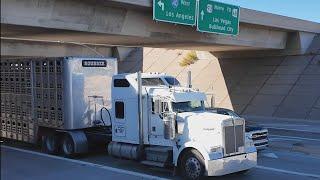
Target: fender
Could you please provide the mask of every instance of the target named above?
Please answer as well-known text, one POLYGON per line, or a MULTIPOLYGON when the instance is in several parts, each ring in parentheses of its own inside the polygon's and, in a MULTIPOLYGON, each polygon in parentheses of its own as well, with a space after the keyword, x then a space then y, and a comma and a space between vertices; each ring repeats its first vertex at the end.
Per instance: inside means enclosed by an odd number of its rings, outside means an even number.
POLYGON ((187 142, 182 146, 181 146, 177 152, 177 155, 172 156, 174 157, 174 165, 177 166, 178 164, 178 160, 181 153, 184 149, 189 148, 193 148, 200 152, 200 153, 203 157, 204 159, 205 165, 207 168, 207 163, 210 158, 208 152, 202 144, 198 142, 193 141, 189 141, 187 142))

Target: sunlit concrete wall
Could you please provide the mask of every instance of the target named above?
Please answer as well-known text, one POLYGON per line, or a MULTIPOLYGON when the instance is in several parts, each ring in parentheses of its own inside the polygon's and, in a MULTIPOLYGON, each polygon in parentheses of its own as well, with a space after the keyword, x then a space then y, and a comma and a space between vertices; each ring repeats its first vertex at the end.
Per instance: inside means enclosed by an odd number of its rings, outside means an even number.
MULTIPOLYGON (((293 56, 277 57, 241 59, 221 59, 220 64, 227 86, 232 105, 237 112, 248 115, 270 116, 290 118, 320 119, 320 111, 319 107, 320 101, 320 72, 319 55, 304 55, 302 56, 293 56)), ((228 105, 223 101, 221 106, 228 105)))
POLYGON ((185 69, 178 64, 188 51, 182 50, 159 49, 151 48, 144 48, 143 55, 144 56, 143 69, 146 72, 163 72, 174 75, 182 82, 186 82, 186 77, 188 69, 192 71, 192 82, 193 86, 209 94, 214 94, 215 98, 215 105, 218 107, 224 107, 233 109, 237 112, 246 115, 273 117, 307 119, 320 119, 320 47, 319 41, 313 43, 308 53, 304 55, 293 56, 279 56, 252 58, 217 58, 209 52, 197 52, 199 60, 185 69))

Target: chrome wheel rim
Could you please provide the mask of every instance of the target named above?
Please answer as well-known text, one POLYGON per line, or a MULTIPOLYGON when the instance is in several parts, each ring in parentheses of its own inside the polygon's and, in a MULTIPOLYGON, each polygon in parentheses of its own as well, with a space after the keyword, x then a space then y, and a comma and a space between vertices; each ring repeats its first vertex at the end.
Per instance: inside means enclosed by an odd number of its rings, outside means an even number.
POLYGON ((198 179, 196 178, 200 177, 201 173, 201 165, 198 159, 194 157, 189 157, 191 158, 187 159, 185 166, 185 170, 189 178, 190 177, 192 179, 198 179))

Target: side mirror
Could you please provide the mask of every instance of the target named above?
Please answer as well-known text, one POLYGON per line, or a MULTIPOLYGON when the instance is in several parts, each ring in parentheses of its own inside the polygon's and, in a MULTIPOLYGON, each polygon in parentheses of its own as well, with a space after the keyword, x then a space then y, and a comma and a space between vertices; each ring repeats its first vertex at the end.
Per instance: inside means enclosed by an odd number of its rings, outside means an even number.
POLYGON ((164 125, 164 138, 166 139, 170 139, 172 140, 176 138, 176 114, 175 114, 171 113, 173 114, 167 114, 167 116, 163 119, 164 125))

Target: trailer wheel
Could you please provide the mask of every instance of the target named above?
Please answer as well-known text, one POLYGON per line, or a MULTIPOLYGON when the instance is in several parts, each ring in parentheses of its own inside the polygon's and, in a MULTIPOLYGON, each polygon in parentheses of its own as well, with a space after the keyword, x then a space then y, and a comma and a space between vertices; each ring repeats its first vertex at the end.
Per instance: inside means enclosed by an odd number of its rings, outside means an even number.
POLYGON ((58 137, 53 134, 49 135, 43 136, 42 148, 44 152, 45 152, 49 154, 57 154, 58 150, 58 139, 57 141, 58 137))
POLYGON ((62 152, 65 157, 73 157, 75 155, 75 151, 74 144, 73 140, 70 135, 66 134, 67 135, 63 136, 62 142, 61 149, 62 152))
POLYGON ((203 176, 204 172, 204 160, 202 156, 197 150, 193 149, 192 149, 183 154, 183 155, 181 159, 180 167, 180 171, 185 178, 190 179, 199 179, 203 176))

